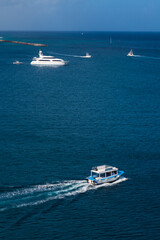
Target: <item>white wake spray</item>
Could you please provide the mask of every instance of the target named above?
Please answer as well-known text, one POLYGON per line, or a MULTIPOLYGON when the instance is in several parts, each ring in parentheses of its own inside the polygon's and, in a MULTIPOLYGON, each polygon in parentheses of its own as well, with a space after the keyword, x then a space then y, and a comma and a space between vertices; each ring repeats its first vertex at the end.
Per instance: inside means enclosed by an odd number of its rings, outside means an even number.
POLYGON ((55 200, 56 199, 63 199, 67 197, 74 196, 78 194, 85 193, 85 192, 101 188, 102 187, 107 187, 112 186, 119 183, 127 180, 127 178, 123 177, 118 180, 112 183, 105 183, 100 185, 92 186, 88 184, 85 180, 74 180, 43 184, 41 185, 37 185, 26 188, 18 189, 14 191, 8 192, 5 193, 0 195, 0 211, 3 211, 14 208, 18 208, 36 205, 42 204, 46 202, 55 200))
POLYGON ((62 56, 74 57, 77 58, 88 58, 86 55, 82 56, 81 55, 77 55, 63 54, 55 52, 50 52, 48 53, 62 56))
POLYGON ((154 57, 150 56, 138 55, 134 55, 130 57, 144 58, 158 60, 160 60, 160 57, 154 57))

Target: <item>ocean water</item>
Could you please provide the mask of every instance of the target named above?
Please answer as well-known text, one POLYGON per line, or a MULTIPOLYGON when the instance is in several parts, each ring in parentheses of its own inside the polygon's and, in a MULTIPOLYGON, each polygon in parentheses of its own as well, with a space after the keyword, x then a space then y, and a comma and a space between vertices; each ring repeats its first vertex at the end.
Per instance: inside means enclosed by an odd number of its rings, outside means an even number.
POLYGON ((0 32, 5 39, 49 44, 41 49, 44 54, 62 58, 69 61, 69 65, 56 68, 31 66, 30 63, 33 57, 38 55, 39 48, 30 46, 0 43, 0 204, 0 239, 23 239, 27 240, 38 239, 80 240, 101 239, 116 240, 120 239, 127 240, 160 240, 160 209, 159 205, 160 199, 159 185, 160 181, 160 78, 160 33, 142 33, 86 32, 82 33, 76 32, 0 32), (125 172, 124 176, 116 182, 94 187, 87 185, 85 179, 90 173, 91 167, 103 164, 109 164, 117 167, 125 172), (89 59, 81 58, 87 51, 93 56, 89 59), (126 57, 131 48, 136 57, 126 57), (12 65, 15 60, 23 61, 23 65, 12 65))

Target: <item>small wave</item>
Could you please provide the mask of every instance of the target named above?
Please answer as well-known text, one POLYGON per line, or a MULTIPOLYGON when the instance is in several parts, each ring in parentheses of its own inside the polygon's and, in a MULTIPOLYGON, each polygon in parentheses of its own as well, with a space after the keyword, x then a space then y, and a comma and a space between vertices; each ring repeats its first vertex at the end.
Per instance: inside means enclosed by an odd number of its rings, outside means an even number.
POLYGON ((32 186, 27 188, 19 189, 16 190, 12 192, 8 192, 1 195, 0 198, 0 211, 3 211, 14 208, 18 208, 37 205, 41 204, 57 199, 63 199, 67 197, 74 196, 78 194, 84 193, 88 191, 98 189, 102 187, 107 187, 112 186, 119 183, 127 180, 128 179, 124 177, 112 183, 107 183, 100 185, 92 186, 88 184, 87 184, 85 180, 75 180, 58 182, 54 183, 47 183, 45 184, 32 186))

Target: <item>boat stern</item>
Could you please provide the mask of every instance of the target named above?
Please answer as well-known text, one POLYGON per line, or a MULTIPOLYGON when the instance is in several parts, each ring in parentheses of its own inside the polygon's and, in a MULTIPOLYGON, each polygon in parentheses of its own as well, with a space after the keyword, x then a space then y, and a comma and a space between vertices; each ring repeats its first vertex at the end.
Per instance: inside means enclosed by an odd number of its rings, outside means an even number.
POLYGON ((87 183, 92 185, 96 185, 97 183, 98 182, 94 179, 96 178, 94 178, 90 176, 90 177, 87 178, 87 183))

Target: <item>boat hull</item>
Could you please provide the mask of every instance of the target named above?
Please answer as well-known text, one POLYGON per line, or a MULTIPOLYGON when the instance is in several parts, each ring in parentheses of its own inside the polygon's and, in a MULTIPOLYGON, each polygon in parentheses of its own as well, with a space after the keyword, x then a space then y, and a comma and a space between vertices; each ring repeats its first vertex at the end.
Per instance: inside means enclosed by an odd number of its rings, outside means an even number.
POLYGON ((14 65, 18 65, 22 64, 22 62, 13 62, 14 65))
POLYGON ((91 58, 91 55, 87 55, 89 56, 83 56, 86 58, 91 58))
POLYGON ((62 66, 67 65, 68 62, 61 62, 57 63, 51 62, 45 63, 47 62, 42 63, 44 62, 33 61, 29 64, 33 65, 44 66, 62 66))

